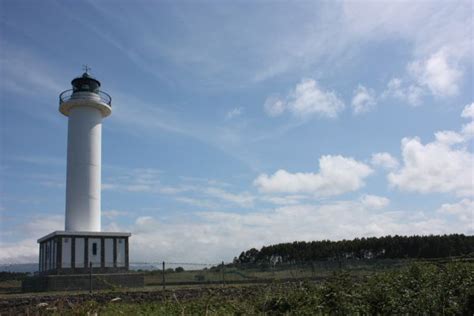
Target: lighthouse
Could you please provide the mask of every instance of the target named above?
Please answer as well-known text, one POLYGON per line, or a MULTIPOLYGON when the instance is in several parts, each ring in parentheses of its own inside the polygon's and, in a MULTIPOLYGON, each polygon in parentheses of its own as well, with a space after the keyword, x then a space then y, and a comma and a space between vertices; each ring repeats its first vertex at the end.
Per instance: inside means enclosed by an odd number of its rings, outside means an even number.
POLYGON ((112 112, 112 97, 101 89, 101 82, 90 75, 89 68, 85 66, 85 72, 71 81, 72 88, 59 94, 59 112, 67 118, 68 125, 67 142, 67 164, 65 210, 65 227, 63 231, 55 231, 39 239, 39 276, 23 281, 23 289, 27 291, 50 290, 73 290, 95 288, 104 288, 112 286, 125 286, 130 287, 143 286, 143 275, 129 272, 129 239, 131 232, 101 232, 101 165, 102 123, 112 112))
POLYGON ((82 76, 71 81, 72 89, 61 93, 59 100, 60 104, 59 111, 68 118, 67 168, 65 231, 88 231, 101 232, 101 155, 102 123, 103 119, 110 115, 112 111, 111 97, 106 93, 100 90, 101 83, 89 75, 87 69, 82 76))

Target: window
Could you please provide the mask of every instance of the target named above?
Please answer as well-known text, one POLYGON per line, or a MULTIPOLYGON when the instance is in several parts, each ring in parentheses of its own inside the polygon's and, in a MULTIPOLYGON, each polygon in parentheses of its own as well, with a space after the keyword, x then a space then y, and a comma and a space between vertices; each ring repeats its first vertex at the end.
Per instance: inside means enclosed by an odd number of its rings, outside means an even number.
POLYGON ((92 246, 92 253, 95 257, 97 254, 97 243, 93 243, 92 246))

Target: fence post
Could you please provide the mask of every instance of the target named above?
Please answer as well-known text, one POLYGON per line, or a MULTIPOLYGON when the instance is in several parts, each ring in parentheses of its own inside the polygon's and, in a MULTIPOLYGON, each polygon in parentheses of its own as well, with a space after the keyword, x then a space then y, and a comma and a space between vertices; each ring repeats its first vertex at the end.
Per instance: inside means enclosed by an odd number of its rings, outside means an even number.
POLYGON ((89 291, 91 295, 92 293, 92 262, 89 262, 89 291))
POLYGON ((164 292, 165 289, 165 261, 163 261, 162 264, 162 288, 164 292))
POLYGON ((225 286, 225 270, 224 261, 222 261, 222 286, 225 286))

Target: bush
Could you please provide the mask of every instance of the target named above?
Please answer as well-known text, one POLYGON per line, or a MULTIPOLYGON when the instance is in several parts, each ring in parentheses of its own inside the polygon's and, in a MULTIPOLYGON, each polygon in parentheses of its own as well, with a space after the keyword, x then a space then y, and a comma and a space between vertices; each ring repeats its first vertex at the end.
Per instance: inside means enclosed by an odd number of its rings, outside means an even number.
MULTIPOLYGON (((179 297, 179 291, 170 296, 158 300, 152 295, 147 299, 127 302, 99 304, 100 296, 96 297, 97 301, 85 302, 79 305, 72 306, 70 311, 58 310, 59 315, 67 314, 80 315, 97 313, 101 315, 133 314, 138 315, 292 315, 468 315, 474 314, 474 262, 460 262, 447 264, 417 263, 392 271, 376 273, 363 277, 357 277, 346 272, 337 272, 320 284, 309 282, 277 282, 261 286, 235 287, 195 289, 199 295, 190 295, 190 288, 179 297)), ((198 281, 205 281, 205 274, 196 274, 194 278, 198 281)))

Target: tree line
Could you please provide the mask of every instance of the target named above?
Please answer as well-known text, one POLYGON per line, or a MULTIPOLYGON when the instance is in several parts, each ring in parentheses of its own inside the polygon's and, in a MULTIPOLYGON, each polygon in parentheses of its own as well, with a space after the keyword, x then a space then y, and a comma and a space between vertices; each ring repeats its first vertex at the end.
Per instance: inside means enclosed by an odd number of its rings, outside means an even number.
POLYGON ((361 259, 390 259, 413 258, 442 258, 454 256, 462 256, 474 253, 474 236, 466 236, 462 234, 449 234, 451 235, 407 236, 392 236, 361 238, 356 238, 352 240, 331 241, 327 240, 306 242, 304 241, 297 241, 290 243, 282 243, 263 247, 259 250, 253 248, 241 253, 239 257, 234 258, 234 263, 238 264, 253 263, 293 263, 322 260, 361 259))

